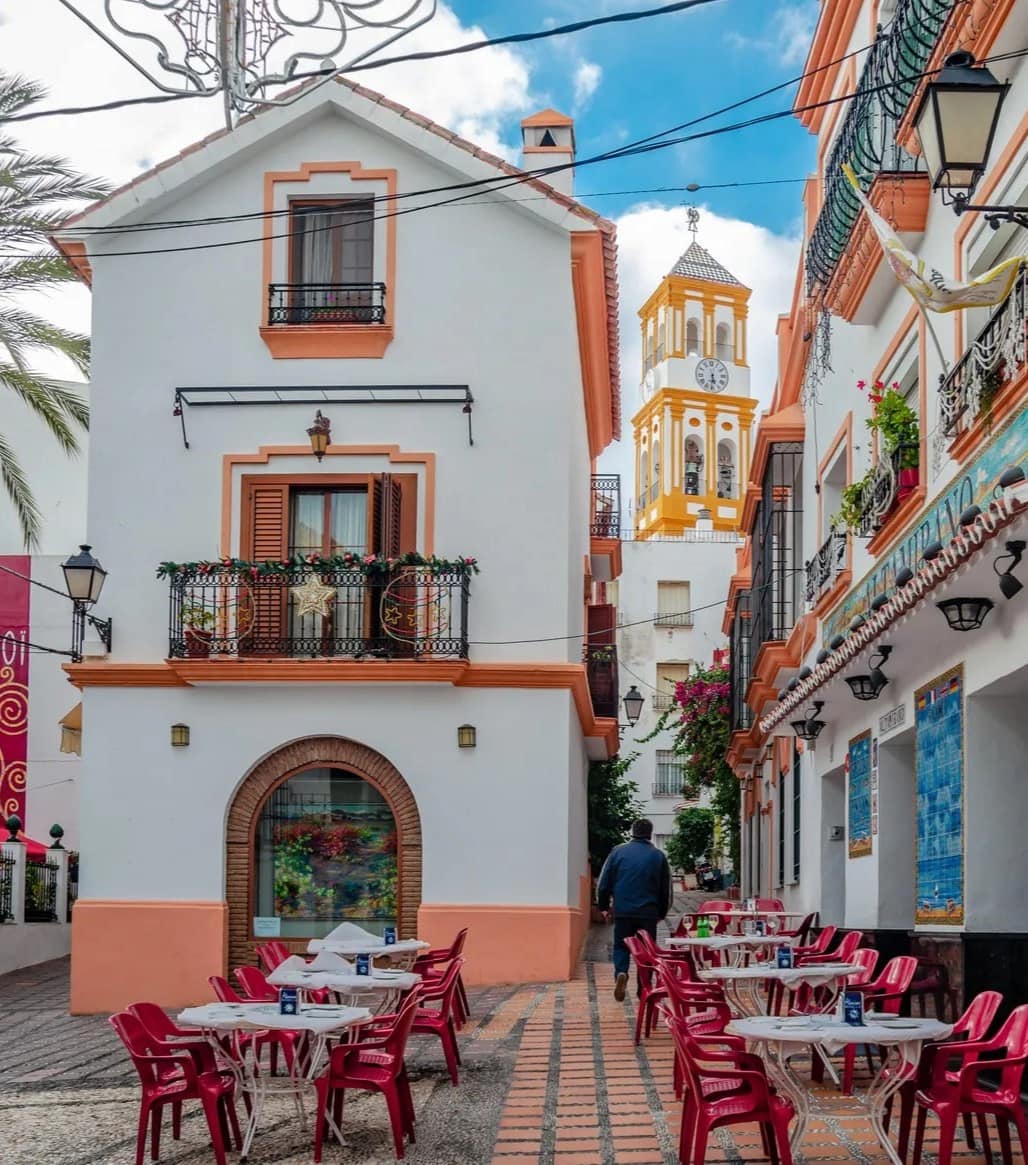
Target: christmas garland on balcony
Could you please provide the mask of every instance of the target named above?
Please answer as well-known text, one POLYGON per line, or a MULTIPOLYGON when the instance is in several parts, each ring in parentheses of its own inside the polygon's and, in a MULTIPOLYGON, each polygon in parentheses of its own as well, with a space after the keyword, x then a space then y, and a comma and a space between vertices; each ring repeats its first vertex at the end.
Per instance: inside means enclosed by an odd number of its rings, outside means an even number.
POLYGON ((230 557, 209 561, 176 562, 168 561, 160 563, 157 569, 157 577, 240 575, 248 574, 252 577, 285 576, 301 571, 314 571, 320 573, 339 571, 357 572, 363 575, 388 575, 399 568, 417 567, 436 575, 452 573, 469 576, 480 572, 475 558, 464 556, 451 560, 410 552, 396 556, 387 556, 377 553, 363 555, 348 553, 334 556, 302 555, 256 562, 230 557))

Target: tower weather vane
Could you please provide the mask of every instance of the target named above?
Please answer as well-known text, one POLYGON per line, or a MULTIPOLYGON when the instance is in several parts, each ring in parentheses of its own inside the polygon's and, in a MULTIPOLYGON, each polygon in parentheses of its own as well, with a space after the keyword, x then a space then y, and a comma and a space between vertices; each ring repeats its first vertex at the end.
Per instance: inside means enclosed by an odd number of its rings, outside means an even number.
POLYGON ((231 127, 233 118, 262 106, 289 104, 302 93, 274 94, 274 88, 321 73, 321 84, 427 23, 436 13, 438 0, 306 0, 298 5, 298 0, 59 0, 67 8, 158 89, 166 93, 199 96, 222 94, 227 124, 231 127))
POLYGON ((698 232, 700 215, 700 211, 694 206, 687 206, 688 229, 696 239, 698 232))

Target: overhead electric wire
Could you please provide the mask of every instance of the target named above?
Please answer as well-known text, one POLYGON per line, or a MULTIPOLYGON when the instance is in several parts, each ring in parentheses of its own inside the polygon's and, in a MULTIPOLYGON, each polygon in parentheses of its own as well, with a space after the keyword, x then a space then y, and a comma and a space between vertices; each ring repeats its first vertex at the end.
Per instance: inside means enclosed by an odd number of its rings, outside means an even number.
MULTIPOLYGON (((796 84, 827 69, 832 68, 867 50, 872 46, 862 46, 820 66, 761 91, 677 125, 628 143, 614 150, 583 159, 522 171, 521 178, 540 178, 603 160, 615 160, 629 150, 654 142, 667 135, 701 124, 796 84)), ((93 233, 128 233, 193 226, 219 225, 228 222, 267 219, 290 214, 289 208, 270 211, 257 211, 221 216, 202 216, 191 219, 159 220, 138 224, 128 224, 118 227, 92 227, 84 225, 77 231, 93 233)), ((512 176, 500 172, 488 178, 388 195, 373 195, 364 200, 374 203, 448 192, 502 181, 512 176)), ((720 188, 709 184, 689 184, 697 189, 720 188)), ((806 179, 789 179, 800 183, 806 179)), ((742 185, 746 183, 733 183, 721 185, 742 185)), ((596 197, 596 195, 583 195, 579 197, 596 197)))
MULTIPOLYGON (((632 156, 740 130, 851 100, 856 94, 847 94, 787 110, 774 112, 740 122, 668 140, 653 141, 634 148, 597 156, 551 169, 566 169, 620 157, 632 156)), ((475 197, 481 184, 507 179, 503 185, 490 187, 490 192, 507 189, 533 180, 535 173, 517 173, 513 175, 502 174, 494 178, 458 184, 450 188, 466 191, 457 197, 371 216, 370 222, 383 221, 419 211, 436 209, 475 197)), ((133 257, 219 249, 294 237, 295 231, 179 246, 107 252, 95 256, 99 258, 133 257)), ((1028 55, 1028 48, 1002 55, 1004 60, 1028 55)), ((311 234, 336 228, 331 224, 327 226, 310 228, 304 233, 311 234)), ((864 91, 875 92, 892 88, 892 84, 883 84, 864 91)), ((14 252, 0 256, 6 258, 23 258, 24 254, 14 252)), ((918 75, 923 77, 934 74, 937 68, 918 75)))
MULTIPOLYGON (((371 70, 408 62, 422 62, 475 52, 486 48, 525 43, 573 34, 606 25, 633 22, 677 13, 719 2, 724 0, 679 0, 654 8, 621 12, 582 20, 551 28, 482 39, 440 49, 426 50, 358 63, 339 70, 318 70, 295 73, 280 83, 288 85, 298 81, 371 70)), ((218 96, 220 89, 205 93, 178 93, 126 99, 84 107, 42 110, 0 119, 0 123, 29 121, 47 117, 107 111, 134 105, 218 96)), ((328 25, 307 25, 308 29, 329 29, 328 25)))

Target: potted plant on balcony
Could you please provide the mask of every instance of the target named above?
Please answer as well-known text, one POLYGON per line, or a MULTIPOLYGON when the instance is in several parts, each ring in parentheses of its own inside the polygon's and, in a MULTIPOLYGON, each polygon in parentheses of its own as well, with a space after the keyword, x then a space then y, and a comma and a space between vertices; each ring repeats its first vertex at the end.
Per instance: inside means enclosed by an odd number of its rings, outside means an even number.
POLYGON ((839 510, 830 519, 830 524, 833 529, 839 531, 847 531, 855 537, 859 534, 863 521, 863 507, 865 488, 870 472, 862 478, 845 487, 841 493, 839 510))
POLYGON ((180 608, 187 656, 209 658, 215 620, 214 613, 199 605, 186 603, 180 608))
MULTIPOLYGON (((897 381, 886 389, 882 381, 875 381, 868 394, 872 407, 872 414, 866 421, 867 428, 881 437, 884 455, 891 457, 898 453, 896 465, 897 479, 896 499, 897 505, 919 485, 920 429, 918 416, 901 394, 897 381)), ((858 387, 865 388, 865 382, 860 381, 858 387)))

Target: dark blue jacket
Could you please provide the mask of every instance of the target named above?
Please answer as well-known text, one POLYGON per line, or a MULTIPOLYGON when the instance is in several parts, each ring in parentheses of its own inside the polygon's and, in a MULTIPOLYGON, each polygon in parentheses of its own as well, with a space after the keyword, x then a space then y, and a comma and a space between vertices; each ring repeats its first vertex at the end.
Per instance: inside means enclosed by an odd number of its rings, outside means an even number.
POLYGON ((601 910, 608 910, 613 896, 615 915, 662 919, 667 915, 672 903, 672 887, 670 869, 664 854, 648 840, 635 839, 614 848, 609 855, 601 871, 597 887, 597 902, 601 910))

